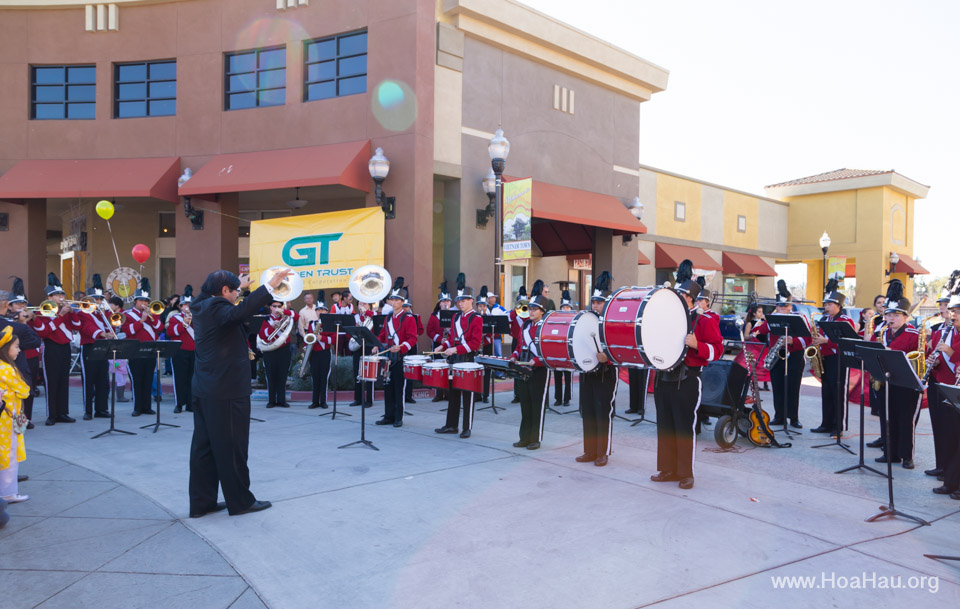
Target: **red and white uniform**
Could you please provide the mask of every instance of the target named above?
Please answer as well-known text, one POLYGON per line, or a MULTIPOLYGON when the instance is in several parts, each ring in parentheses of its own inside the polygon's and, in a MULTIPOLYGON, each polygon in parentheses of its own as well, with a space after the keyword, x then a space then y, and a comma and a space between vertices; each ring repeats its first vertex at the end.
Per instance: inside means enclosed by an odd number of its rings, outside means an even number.
MULTIPOLYGON (((852 318, 844 314, 841 314, 834 318, 824 315, 821 319, 821 321, 834 322, 847 322, 855 331, 857 328, 856 324, 852 318)), ((836 355, 838 351, 838 345, 829 341, 820 346, 821 353, 823 357, 827 357, 836 355)), ((826 335, 822 335, 826 338, 826 335)))
POLYGON ((510 322, 510 333, 513 340, 512 343, 516 348, 522 345, 522 338, 521 334, 525 320, 519 316, 515 310, 511 310, 508 314, 510 322))
POLYGON ((353 304, 344 305, 339 302, 333 305, 331 312, 333 314, 348 315, 352 315, 356 312, 353 304))
POLYGON ((951 325, 942 327, 932 334, 927 349, 927 358, 931 357, 942 339, 954 350, 953 356, 948 358, 946 353, 939 353, 939 361, 931 374, 931 382, 953 385, 956 381, 957 365, 960 364, 960 333, 951 325))
POLYGON ((166 333, 172 340, 176 340, 181 342, 181 350, 188 351, 195 351, 195 336, 193 326, 186 324, 183 313, 177 312, 167 316, 166 333))
POLYGON ((906 323, 899 331, 895 333, 892 328, 885 328, 880 336, 882 344, 888 349, 901 351, 908 353, 917 350, 919 345, 919 334, 918 329, 906 323))
POLYGON ((416 328, 416 323, 411 314, 405 314, 396 310, 385 322, 382 327, 378 338, 381 343, 385 343, 386 347, 399 346, 401 356, 410 351, 416 343, 417 339, 416 328))
POLYGON ((81 345, 93 344, 96 340, 105 339, 104 334, 108 334, 112 331, 112 327, 106 326, 103 317, 99 312, 88 313, 80 311, 78 316, 80 327, 79 329, 81 345))
POLYGON ((456 348, 458 356, 480 351, 482 340, 482 320, 479 314, 473 311, 469 311, 465 314, 457 312, 452 320, 451 327, 453 333, 441 342, 441 349, 456 348))
POLYGON ((58 344, 68 344, 72 342, 74 332, 79 332, 81 328, 81 323, 78 312, 71 311, 63 315, 58 315, 52 318, 36 316, 30 325, 36 332, 40 338, 47 339, 58 344))
POLYGON ((684 364, 690 367, 702 367, 713 361, 720 359, 724 352, 723 345, 723 339, 719 329, 719 316, 712 311, 703 311, 695 323, 694 335, 698 344, 696 349, 689 348, 684 359, 684 364))
MULTIPOLYGON (((292 318, 292 328, 297 326, 297 316, 292 310, 284 309, 280 315, 272 313, 262 322, 258 335, 262 341, 266 341, 271 333, 277 328, 284 317, 288 317, 292 318)), ((278 347, 285 346, 291 344, 294 334, 292 329, 284 342, 278 345, 278 347)))
POLYGON ((334 344, 336 333, 322 331, 322 321, 318 320, 310 323, 309 327, 310 331, 317 334, 318 340, 312 344, 312 349, 313 353, 331 349, 334 344))
POLYGON ((536 329, 541 322, 533 323, 530 319, 525 319, 519 333, 519 338, 515 340, 515 348, 511 356, 519 361, 533 361, 534 367, 543 367, 544 363, 541 358, 541 354, 535 341, 536 329), (529 358, 524 360, 524 350, 529 354, 529 358))
MULTIPOLYGON (((753 334, 762 335, 767 334, 768 346, 770 349, 776 344, 781 336, 772 334, 769 326, 766 320, 762 320, 753 330, 753 334)), ((804 337, 791 337, 793 340, 791 344, 787 346, 788 353, 793 353, 805 350, 808 345, 809 339, 804 337)))
POLYGON ((127 338, 138 340, 142 342, 149 342, 156 341, 161 331, 162 323, 159 317, 154 316, 147 321, 144 320, 144 315, 137 308, 133 308, 124 312, 124 322, 121 327, 127 338))

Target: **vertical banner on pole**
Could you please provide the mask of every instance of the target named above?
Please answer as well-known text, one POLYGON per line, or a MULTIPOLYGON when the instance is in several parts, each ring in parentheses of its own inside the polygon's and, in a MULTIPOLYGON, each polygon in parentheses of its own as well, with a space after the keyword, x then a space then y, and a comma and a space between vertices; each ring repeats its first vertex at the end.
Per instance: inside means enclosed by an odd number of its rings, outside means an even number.
POLYGON ((837 279, 840 288, 844 288, 844 281, 846 269, 846 257, 841 256, 839 257, 828 257, 828 266, 827 279, 837 279))
POLYGON ((503 232, 502 236, 503 248, 503 262, 528 259, 532 256, 532 239, 531 235, 532 215, 532 178, 503 183, 503 232))

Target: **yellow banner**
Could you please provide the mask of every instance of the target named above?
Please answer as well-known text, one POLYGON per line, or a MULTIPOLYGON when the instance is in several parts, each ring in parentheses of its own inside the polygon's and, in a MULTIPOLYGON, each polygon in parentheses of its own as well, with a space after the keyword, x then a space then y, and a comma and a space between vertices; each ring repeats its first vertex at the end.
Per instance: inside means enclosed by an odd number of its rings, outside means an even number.
POLYGON ((504 183, 502 187, 503 191, 503 233, 502 237, 504 261, 529 259, 532 255, 532 239, 531 235, 532 215, 532 179, 528 178, 504 183))
POLYGON ((372 264, 384 266, 384 214, 379 207, 300 216, 293 216, 252 222, 250 233, 250 273, 254 287, 258 286, 260 274, 272 266, 287 266, 298 272, 303 280, 305 290, 346 287, 352 271, 361 266, 372 264))
POLYGON ((846 257, 828 257, 828 270, 827 275, 828 279, 837 279, 840 288, 844 288, 844 284, 846 265, 846 257))

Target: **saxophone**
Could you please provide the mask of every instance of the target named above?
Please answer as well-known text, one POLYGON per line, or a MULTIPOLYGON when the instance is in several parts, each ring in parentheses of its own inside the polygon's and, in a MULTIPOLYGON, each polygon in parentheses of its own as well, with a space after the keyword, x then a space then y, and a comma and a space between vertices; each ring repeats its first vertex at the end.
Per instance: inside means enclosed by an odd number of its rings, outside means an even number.
MULTIPOLYGON (((882 318, 882 315, 878 314, 871 316, 865 328, 864 335, 864 340, 870 340, 874 333, 875 329, 875 322, 878 318, 882 318)), ((871 388, 878 394, 882 388, 882 382, 876 379, 871 379, 871 388)))
MULTIPOLYGON (((763 365, 767 370, 771 370, 780 356, 779 353, 784 348, 786 340, 786 336, 780 336, 774 346, 769 351, 764 360, 763 365)), ((784 357, 780 359, 787 359, 784 357)))
MULTIPOLYGON (((823 365, 822 352, 819 345, 815 345, 806 348, 804 352, 804 357, 810 365, 812 374, 816 379, 821 380, 823 375, 823 365)), ((813 339, 820 338, 820 334, 817 325, 811 318, 810 322, 813 339)))

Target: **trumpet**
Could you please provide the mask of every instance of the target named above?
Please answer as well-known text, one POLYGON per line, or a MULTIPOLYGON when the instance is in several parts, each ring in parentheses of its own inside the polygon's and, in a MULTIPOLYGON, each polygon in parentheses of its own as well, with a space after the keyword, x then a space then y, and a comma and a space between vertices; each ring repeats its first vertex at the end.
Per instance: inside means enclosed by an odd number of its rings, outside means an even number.
POLYGON ((49 318, 56 317, 59 310, 59 305, 52 300, 44 300, 39 306, 33 307, 27 307, 25 310, 34 312, 40 316, 49 318))
POLYGON ((167 306, 163 302, 159 301, 152 301, 149 306, 149 313, 154 316, 158 316, 162 315, 167 306))

